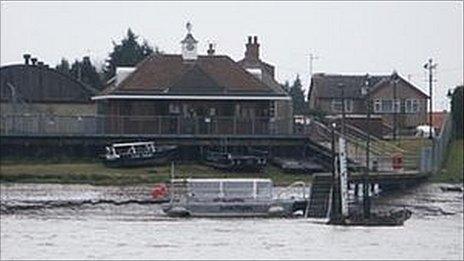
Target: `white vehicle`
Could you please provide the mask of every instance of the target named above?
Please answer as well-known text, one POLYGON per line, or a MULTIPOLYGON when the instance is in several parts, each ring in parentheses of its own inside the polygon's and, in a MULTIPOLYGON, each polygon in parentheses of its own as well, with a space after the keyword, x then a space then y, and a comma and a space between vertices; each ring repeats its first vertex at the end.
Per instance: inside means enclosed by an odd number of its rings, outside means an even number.
POLYGON ((429 125, 420 125, 416 127, 416 131, 415 136, 417 137, 421 137, 426 138, 430 137, 430 128, 432 131, 432 136, 435 137, 436 137, 436 135, 435 131, 433 127, 431 129, 429 125))

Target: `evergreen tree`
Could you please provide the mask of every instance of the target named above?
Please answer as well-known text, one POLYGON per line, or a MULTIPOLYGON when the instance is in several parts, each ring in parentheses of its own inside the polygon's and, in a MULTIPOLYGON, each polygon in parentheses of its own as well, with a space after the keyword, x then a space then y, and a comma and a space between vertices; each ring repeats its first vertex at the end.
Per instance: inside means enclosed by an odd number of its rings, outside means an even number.
POLYGON ((463 104, 464 98, 463 94, 464 90, 464 86, 460 85, 462 86, 457 86, 454 90, 451 97, 452 98, 451 103, 451 112, 453 123, 453 129, 455 138, 460 139, 464 138, 463 137, 463 112, 464 108, 463 104))
POLYGON ((72 65, 70 71, 70 75, 75 78, 95 89, 98 90, 102 89, 102 82, 98 73, 96 69, 92 64, 89 57, 85 56, 82 61, 75 60, 75 61, 72 65))
POLYGON ((55 68, 58 71, 66 75, 70 75, 70 65, 68 61, 64 58, 62 58, 60 62, 55 68))
POLYGON ((289 82, 287 81, 289 80, 285 81, 284 85, 282 85, 283 90, 288 93, 290 93, 291 88, 289 82))
POLYGON ((292 99, 293 103, 293 110, 295 115, 298 115, 305 114, 307 111, 306 107, 307 105, 304 98, 304 92, 302 88, 301 80, 300 79, 298 74, 290 89, 289 93, 292 99))
MULTIPOLYGON (((141 45, 138 40, 138 36, 129 28, 125 37, 122 41, 118 44, 113 41, 113 51, 109 55, 106 66, 104 69, 104 76, 106 80, 112 78, 115 74, 116 67, 132 67, 134 66, 146 57, 154 52, 153 47, 152 48, 145 39, 141 45)), ((158 53, 158 48, 154 50, 158 53)))

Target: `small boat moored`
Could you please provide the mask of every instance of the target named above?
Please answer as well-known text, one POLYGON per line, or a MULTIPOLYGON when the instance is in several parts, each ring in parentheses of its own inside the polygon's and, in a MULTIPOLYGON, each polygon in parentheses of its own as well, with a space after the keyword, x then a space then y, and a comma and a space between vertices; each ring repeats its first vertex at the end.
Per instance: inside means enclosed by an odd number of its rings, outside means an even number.
POLYGON ((222 152, 214 151, 210 150, 206 152, 206 156, 204 160, 204 164, 218 169, 229 171, 254 171, 261 172, 267 164, 267 151, 253 150, 249 149, 246 153, 228 152, 222 152))
POLYGON ((132 142, 130 143, 116 143, 106 147, 106 154, 102 156, 105 166, 110 167, 123 167, 146 166, 159 165, 167 163, 176 157, 177 153, 177 146, 171 145, 155 146, 154 142, 132 142))

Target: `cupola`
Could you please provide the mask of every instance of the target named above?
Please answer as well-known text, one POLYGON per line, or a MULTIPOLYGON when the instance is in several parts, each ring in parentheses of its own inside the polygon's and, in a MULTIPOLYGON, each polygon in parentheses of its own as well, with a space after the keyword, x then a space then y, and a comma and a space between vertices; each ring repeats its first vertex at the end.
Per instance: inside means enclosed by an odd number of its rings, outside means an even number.
POLYGON ((182 58, 185 60, 196 60, 198 56, 197 51, 197 45, 198 41, 192 36, 191 32, 192 28, 192 25, 189 21, 186 25, 187 33, 186 37, 181 41, 182 53, 182 58))

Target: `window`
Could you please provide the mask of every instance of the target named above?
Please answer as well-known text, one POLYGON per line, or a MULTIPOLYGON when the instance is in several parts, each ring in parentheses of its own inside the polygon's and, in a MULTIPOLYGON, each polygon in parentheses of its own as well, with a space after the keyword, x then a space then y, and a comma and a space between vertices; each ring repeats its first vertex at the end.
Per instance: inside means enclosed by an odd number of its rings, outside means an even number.
POLYGON ((375 101, 374 99, 374 112, 381 112, 381 101, 380 99, 376 99, 375 101))
POLYGON ((381 112, 391 112, 393 109, 393 101, 389 99, 387 100, 382 100, 381 108, 381 112))
POLYGON ((253 182, 231 181, 227 181, 229 182, 223 182, 223 192, 225 197, 228 198, 253 198, 253 194, 254 186, 253 182))
POLYGON ((333 99, 331 105, 331 110, 334 112, 341 112, 342 110, 342 103, 340 99, 333 99))
POLYGON ((176 114, 180 113, 180 107, 178 103, 169 103, 169 113, 176 114))
POLYGON ((269 115, 270 117, 274 117, 276 113, 275 114, 276 108, 276 103, 273 101, 271 101, 269 105, 269 115))
POLYGON ((394 112, 399 113, 401 112, 401 100, 399 99, 395 99, 394 102, 394 112))
MULTIPOLYGON (((333 99, 331 104, 331 108, 333 112, 342 112, 342 100, 340 99, 333 99)), ((349 112, 348 113, 353 111, 353 100, 349 99, 345 99, 344 101, 345 105, 345 112, 349 112)))
POLYGON ((419 111, 419 100, 415 99, 406 99, 405 104, 405 112, 408 113, 415 113, 419 111))
POLYGON ((385 113, 393 113, 395 110, 397 113, 401 112, 401 100, 399 99, 394 100, 392 99, 376 99, 374 102, 374 112, 385 113))

